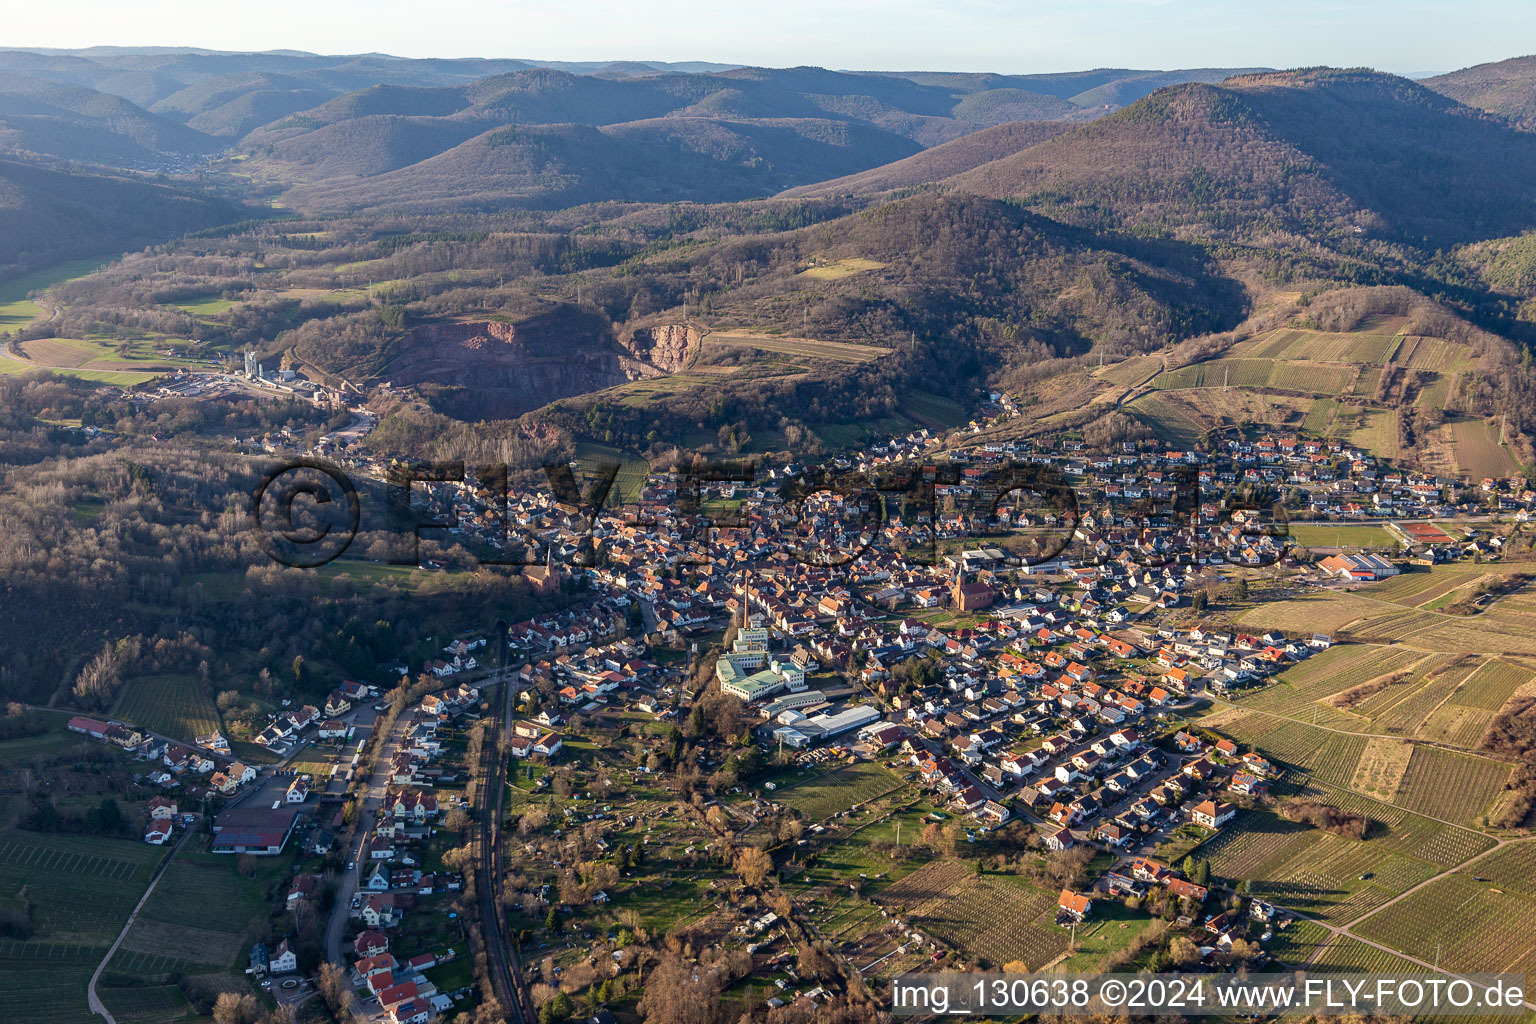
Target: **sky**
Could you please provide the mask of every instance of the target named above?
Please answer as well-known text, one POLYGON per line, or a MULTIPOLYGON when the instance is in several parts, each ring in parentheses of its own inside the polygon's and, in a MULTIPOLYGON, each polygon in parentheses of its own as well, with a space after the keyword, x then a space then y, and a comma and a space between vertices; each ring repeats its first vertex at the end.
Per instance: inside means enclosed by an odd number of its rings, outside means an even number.
POLYGON ((11 5, 0 32, 0 47, 189 46, 231 50, 292 49, 334 54, 380 52, 410 57, 512 57, 542 60, 697 60, 779 67, 801 65, 864 70, 942 70, 1035 73, 1103 67, 1160 68, 1335 65, 1373 67, 1402 74, 1430 74, 1536 52, 1536 3, 1523 0, 1024 0, 776 0, 765 2, 642 0, 265 0, 221 4, 198 0, 53 0, 11 5))

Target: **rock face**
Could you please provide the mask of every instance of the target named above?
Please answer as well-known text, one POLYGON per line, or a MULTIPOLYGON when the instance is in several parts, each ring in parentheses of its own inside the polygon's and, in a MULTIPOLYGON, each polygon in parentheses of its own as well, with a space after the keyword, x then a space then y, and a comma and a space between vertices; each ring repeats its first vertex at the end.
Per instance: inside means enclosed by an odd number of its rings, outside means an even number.
POLYGON ((702 332, 690 326, 673 324, 636 329, 624 343, 625 347, 634 357, 668 373, 674 373, 686 367, 697 353, 702 341, 702 332))
POLYGON ((597 315, 564 308, 514 323, 491 320, 466 320, 436 323, 415 328, 400 340, 386 375, 397 386, 417 386, 439 412, 463 419, 512 418, 556 400, 607 388, 631 380, 664 375, 683 367, 699 346, 699 331, 682 326, 638 330, 623 344, 613 337, 609 324, 597 315))

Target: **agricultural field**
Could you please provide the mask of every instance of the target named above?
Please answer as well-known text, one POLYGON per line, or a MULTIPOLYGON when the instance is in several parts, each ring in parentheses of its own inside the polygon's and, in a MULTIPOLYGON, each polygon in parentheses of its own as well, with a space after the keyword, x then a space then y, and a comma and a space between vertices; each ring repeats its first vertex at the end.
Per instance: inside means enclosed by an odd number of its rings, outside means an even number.
POLYGON ((0 1004, 26 1008, 24 1019, 28 1024, 99 1024, 101 1020, 87 1009, 87 982, 106 950, 106 946, 64 945, 43 941, 20 942, 14 939, 0 939, 0 1004))
POLYGON ((949 429, 968 422, 965 409, 955 400, 926 392, 914 390, 901 394, 901 409, 903 413, 933 429, 949 429))
POLYGON ((115 987, 98 984, 98 994, 116 1020, 126 1024, 170 1024, 181 1021, 198 1020, 194 1010, 179 987, 173 984, 123 987, 115 987))
POLYGON ((127 681, 113 710, 113 715, 160 734, 187 741, 220 730, 223 724, 217 709, 197 677, 185 674, 168 674, 135 678, 127 681))
POLYGON ((706 335, 704 342, 705 346, 743 348, 803 358, 832 360, 837 362, 862 363, 890 354, 891 349, 878 346, 853 344, 794 337, 778 337, 764 334, 731 331, 706 335))
POLYGON ((41 366, 15 359, 7 355, 0 355, 0 374, 15 375, 42 372, 49 372, 83 380, 125 387, 133 387, 153 380, 160 375, 154 372, 60 368, 41 366))
POLYGON ((1370 717, 1372 732, 1411 736, 1415 735, 1424 721, 1447 700, 1465 678, 1476 670, 1476 660, 1451 656, 1437 656, 1426 660, 1415 674, 1372 696, 1357 707, 1355 712, 1370 717))
POLYGON ((1370 586, 1367 591, 1371 597, 1413 607, 1421 607, 1449 591, 1464 585, 1478 574, 1474 571, 1455 567, 1437 566, 1426 572, 1408 572, 1370 586))
POLYGON ((1474 365, 1470 346, 1422 336, 1405 336, 1393 356, 1392 362, 1412 369, 1425 370, 1441 373, 1459 372, 1472 369, 1474 365))
POLYGON ((236 304, 234 300, 226 299, 214 294, 206 294, 192 297, 179 302, 171 303, 174 307, 197 316, 212 316, 224 313, 230 309, 236 304))
POLYGON ((1353 332, 1329 332, 1298 328, 1282 328, 1267 332, 1233 347, 1232 352, 1236 355, 1275 359, 1344 363, 1375 364, 1385 363, 1395 347, 1396 336, 1406 322, 1403 317, 1374 317, 1353 332))
POLYGON ((0 831, 0 896, 15 897, 25 889, 25 897, 34 907, 33 940, 57 943, 111 943, 145 888, 164 850, 130 840, 74 835, 45 835, 17 830, 0 831))
POLYGON ((1508 844, 1478 862, 1473 873, 1487 878, 1498 887, 1536 897, 1536 842, 1527 840, 1508 844))
POLYGON ((1260 602, 1240 614, 1236 620, 1247 629, 1279 629, 1289 634, 1320 632, 1335 633, 1348 624, 1381 612, 1382 604, 1344 592, 1334 591, 1325 593, 1315 593, 1284 600, 1260 602))
POLYGON ((1172 396, 1160 393, 1151 393, 1138 398, 1125 407, 1128 411, 1160 436, 1179 444, 1188 445, 1197 441, 1205 428, 1191 416, 1186 408, 1172 396))
POLYGON ((809 822, 821 821, 851 807, 863 804, 899 789, 904 784, 900 778, 879 764, 868 762, 855 764, 825 772, 815 769, 800 769, 806 776, 798 779, 798 774, 780 778, 778 791, 771 793, 771 799, 798 811, 809 822))
POLYGON ((1376 848, 1426 861, 1443 869, 1455 866, 1493 847, 1495 839, 1466 827, 1451 826, 1427 817, 1344 790, 1325 786, 1306 785, 1299 790, 1298 797, 1315 799, 1349 812, 1360 814, 1372 823, 1366 843, 1376 848))
POLYGON ((1408 974, 1422 972, 1423 968, 1413 962, 1367 944, 1351 937, 1340 935, 1322 949, 1313 961, 1313 968, 1324 973, 1339 972, 1364 972, 1380 974, 1397 973, 1408 974))
POLYGON ((1396 459, 1400 457, 1398 441, 1398 415, 1395 409, 1366 409, 1357 413, 1355 426, 1346 433, 1346 439, 1351 443, 1384 458, 1396 459))
POLYGON ((1427 717, 1416 732, 1419 739, 1469 749, 1475 748, 1494 718, 1494 713, 1447 703, 1436 709, 1427 717))
POLYGON ((614 479, 613 486, 615 493, 610 493, 607 503, 609 507, 617 507, 622 504, 632 504, 637 502, 649 473, 649 466, 643 458, 611 446, 580 440, 576 445, 577 474, 584 491, 597 476, 599 465, 616 461, 620 467, 614 479))
POLYGON ((1478 882, 1469 874, 1455 873, 1437 880, 1358 925, 1358 934, 1426 961, 1453 964, 1462 971, 1536 972, 1536 934, 1529 925, 1536 913, 1536 904, 1528 896, 1512 894, 1491 883, 1478 882))
POLYGON ((1414 667, 1426 659, 1426 655, 1415 651, 1359 644, 1338 644, 1277 675, 1275 680, 1242 701, 1243 707, 1268 711, 1318 724, 1327 724, 1355 717, 1328 704, 1315 708, 1311 706, 1350 689, 1414 667))
POLYGON ((1431 457, 1437 452, 1454 465, 1457 474, 1474 482, 1485 477, 1503 478, 1519 474, 1520 466, 1507 447, 1499 442, 1500 430, 1497 424, 1490 425, 1479 419, 1459 418, 1434 432, 1430 443, 1431 457))
POLYGON ((1109 365, 1095 371, 1095 377, 1128 387, 1140 383, 1161 367, 1162 361, 1158 356, 1133 356, 1120 362, 1109 365))
POLYGON ((717 384, 721 378, 737 373, 741 368, 732 366, 698 366, 674 374, 637 380, 622 384, 598 393, 606 401, 615 401, 625 405, 645 407, 655 402, 675 397, 717 384))
POLYGON ((207 365, 207 360, 193 358, 186 350, 189 344, 186 340, 161 337, 136 338, 126 342, 104 339, 84 339, 52 337, 27 340, 18 344, 23 355, 42 366, 92 370, 144 370, 207 365))
POLYGON ((877 899, 883 906, 911 921, 912 925, 999 968, 1010 961, 1021 960, 1032 970, 1039 970, 1068 950, 1069 931, 1054 924, 1057 894, 1033 887, 1013 876, 976 874, 973 864, 955 860, 937 860, 886 888, 877 899))

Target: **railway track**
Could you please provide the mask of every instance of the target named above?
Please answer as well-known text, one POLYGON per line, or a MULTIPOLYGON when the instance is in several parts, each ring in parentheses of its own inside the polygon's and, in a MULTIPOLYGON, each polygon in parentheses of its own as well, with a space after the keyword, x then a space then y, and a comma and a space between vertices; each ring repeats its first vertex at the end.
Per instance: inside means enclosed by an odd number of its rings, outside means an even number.
POLYGON ((503 679, 500 684, 501 709, 482 747, 481 777, 484 806, 480 819, 481 830, 479 876, 477 887, 481 918, 481 930, 494 989, 510 1020, 518 1024, 536 1024, 537 1016, 527 989, 515 944, 509 938, 504 917, 499 911, 497 895, 505 861, 501 824, 505 803, 504 764, 499 753, 499 737, 511 716, 511 688, 503 679))

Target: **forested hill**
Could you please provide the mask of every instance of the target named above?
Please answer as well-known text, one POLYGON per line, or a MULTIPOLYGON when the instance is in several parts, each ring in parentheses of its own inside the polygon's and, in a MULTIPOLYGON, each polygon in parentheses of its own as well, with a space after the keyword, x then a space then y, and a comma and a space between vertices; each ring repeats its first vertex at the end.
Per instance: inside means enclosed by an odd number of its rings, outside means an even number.
POLYGON ((1318 69, 1240 77, 1218 85, 1190 84, 1163 89, 1104 119, 948 179, 950 187, 997 197, 1015 197, 1065 218, 1098 225, 1252 239, 1278 234, 1339 244, 1354 236, 1402 241, 1430 248, 1516 232, 1536 222, 1536 137, 1405 79, 1370 71, 1318 69))
POLYGON ((1423 85, 1468 105, 1487 111, 1527 130, 1536 130, 1536 54, 1472 67, 1422 80, 1423 85))

